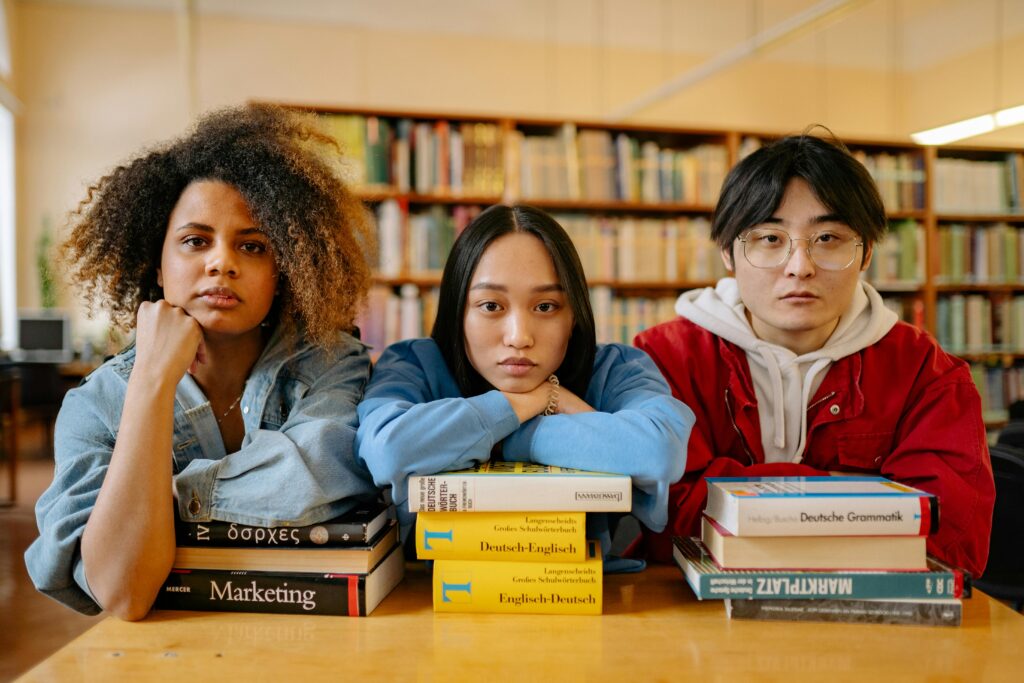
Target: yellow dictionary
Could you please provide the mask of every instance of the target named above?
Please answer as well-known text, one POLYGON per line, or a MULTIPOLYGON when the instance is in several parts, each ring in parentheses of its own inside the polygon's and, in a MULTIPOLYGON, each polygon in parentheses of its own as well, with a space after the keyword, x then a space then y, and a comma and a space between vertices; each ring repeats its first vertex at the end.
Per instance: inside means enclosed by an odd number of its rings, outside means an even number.
POLYGON ((557 614, 602 614, 603 569, 600 545, 591 539, 587 544, 587 557, 585 561, 572 563, 463 560, 438 560, 433 565, 433 606, 435 612, 463 612, 557 614))
POLYGON ((477 560, 560 562, 583 562, 586 558, 585 513, 557 512, 422 512, 417 515, 415 536, 418 559, 447 560, 477 560))

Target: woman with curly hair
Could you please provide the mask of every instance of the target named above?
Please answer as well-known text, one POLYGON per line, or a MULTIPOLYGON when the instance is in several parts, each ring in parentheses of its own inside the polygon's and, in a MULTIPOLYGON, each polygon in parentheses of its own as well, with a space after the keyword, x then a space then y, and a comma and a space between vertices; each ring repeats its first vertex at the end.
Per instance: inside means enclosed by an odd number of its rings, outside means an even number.
POLYGON ((358 497, 375 495, 377 488, 353 452, 356 410, 371 368, 366 348, 348 333, 371 276, 365 252, 372 245, 370 216, 332 170, 337 144, 317 129, 313 119, 267 105, 251 105, 214 113, 202 119, 190 134, 124 164, 95 184, 72 217, 72 232, 63 249, 72 280, 93 300, 102 300, 117 323, 135 329, 135 344, 108 361, 65 397, 56 425, 54 481, 36 504, 40 536, 25 554, 29 573, 39 590, 87 614, 104 609, 128 620, 146 616, 174 560, 174 515, 191 522, 218 520, 264 526, 313 523, 347 511, 358 497))

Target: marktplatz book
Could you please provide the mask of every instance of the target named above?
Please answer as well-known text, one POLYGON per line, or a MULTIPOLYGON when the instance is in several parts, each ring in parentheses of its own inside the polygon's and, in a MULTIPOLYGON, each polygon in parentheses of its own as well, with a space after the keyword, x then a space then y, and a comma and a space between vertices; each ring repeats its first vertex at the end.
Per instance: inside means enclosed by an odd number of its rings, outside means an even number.
POLYGON ((795 571, 756 569, 720 569, 696 538, 674 537, 674 559, 698 599, 815 599, 828 598, 861 599, 898 598, 928 599, 969 597, 971 583, 968 575, 933 558, 928 558, 928 569, 924 571, 809 570, 795 571))
POLYGON ((631 480, 629 476, 518 462, 493 461, 466 470, 408 477, 409 512, 532 511, 556 512, 569 511, 592 512, 628 512, 631 508, 631 480))
POLYGON ((819 477, 777 477, 707 478, 708 496, 705 513, 734 536, 868 536, 927 535, 938 529, 938 500, 929 493, 878 476, 823 476, 819 477))

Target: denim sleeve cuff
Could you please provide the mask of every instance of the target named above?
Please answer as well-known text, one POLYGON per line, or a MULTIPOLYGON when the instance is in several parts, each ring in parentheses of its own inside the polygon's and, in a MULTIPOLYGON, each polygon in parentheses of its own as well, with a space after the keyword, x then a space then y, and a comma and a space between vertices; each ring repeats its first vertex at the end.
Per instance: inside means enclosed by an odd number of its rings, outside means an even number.
POLYGON ((194 460, 186 468, 175 477, 175 486, 177 493, 177 506, 180 519, 184 521, 195 522, 204 522, 211 521, 212 517, 214 488, 216 482, 221 461, 194 460))
POLYGON ((98 604, 94 595, 89 587, 85 571, 83 559, 80 554, 74 562, 72 572, 74 580, 86 595, 91 599, 98 604))

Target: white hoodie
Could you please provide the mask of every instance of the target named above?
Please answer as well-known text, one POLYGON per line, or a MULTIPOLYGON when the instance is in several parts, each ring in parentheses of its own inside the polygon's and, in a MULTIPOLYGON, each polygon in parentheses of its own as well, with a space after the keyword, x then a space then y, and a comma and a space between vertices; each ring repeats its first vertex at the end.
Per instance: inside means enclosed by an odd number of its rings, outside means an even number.
POLYGON ((762 440, 766 462, 800 462, 806 445, 806 408, 832 362, 857 352, 877 342, 888 333, 898 320, 898 316, 885 306, 879 293, 866 282, 856 289, 851 305, 842 316, 835 330, 822 348, 799 356, 785 348, 759 339, 749 324, 735 278, 722 278, 716 286, 685 292, 676 300, 676 313, 745 350, 752 376, 758 407, 762 440))

